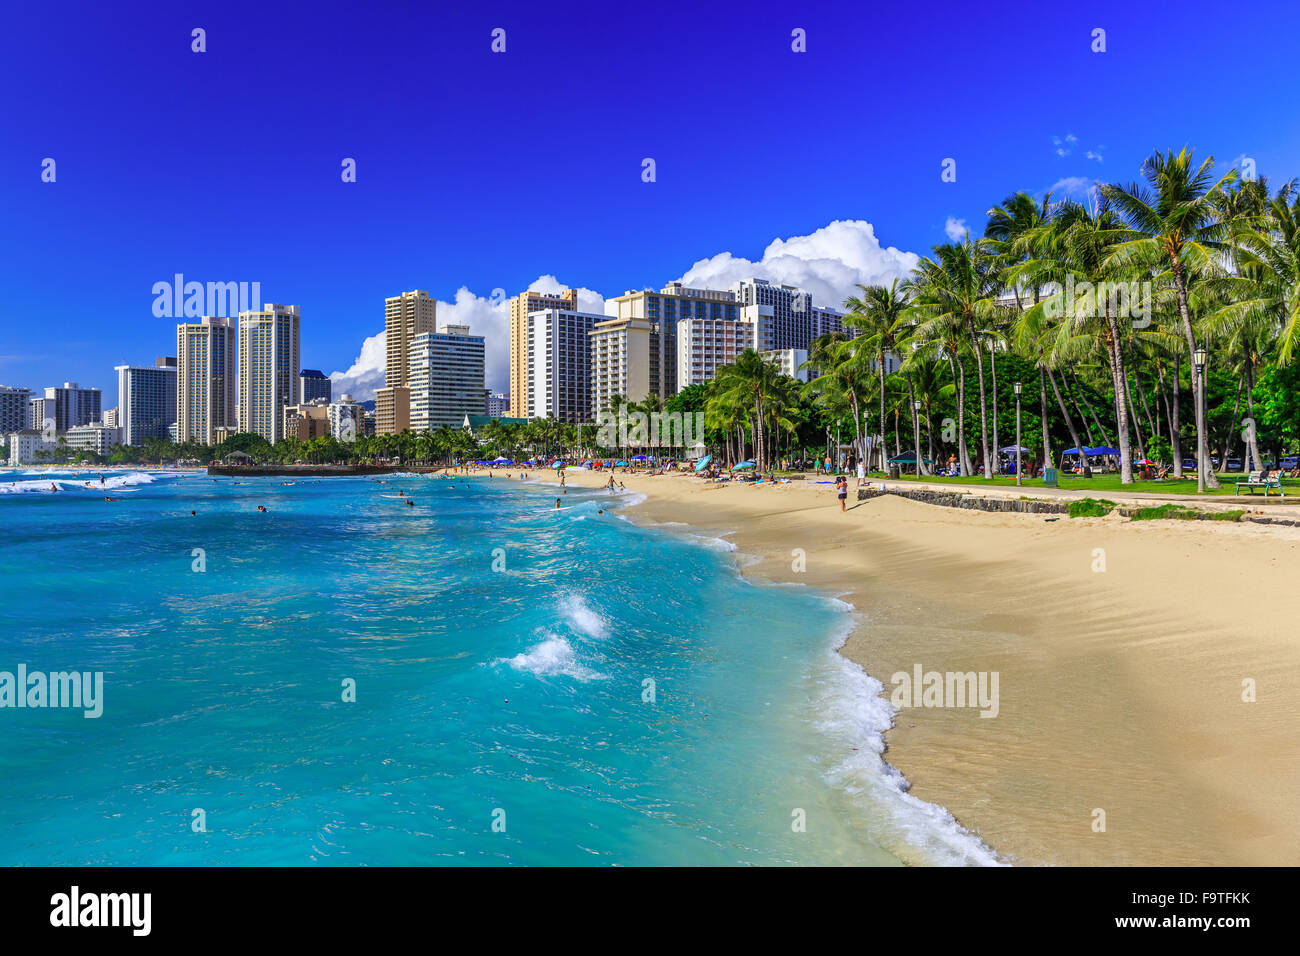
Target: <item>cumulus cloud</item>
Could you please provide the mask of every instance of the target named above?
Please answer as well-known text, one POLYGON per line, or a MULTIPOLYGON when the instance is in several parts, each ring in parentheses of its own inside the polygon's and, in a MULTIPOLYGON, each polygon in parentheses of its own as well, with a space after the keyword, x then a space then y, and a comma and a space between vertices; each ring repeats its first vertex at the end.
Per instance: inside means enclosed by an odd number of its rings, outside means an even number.
MULTIPOLYGON (((504 290, 495 290, 492 295, 483 298, 462 285, 451 302, 437 300, 436 319, 438 328, 448 325, 468 325, 471 333, 485 337, 485 386, 495 392, 508 390, 509 374, 509 306, 504 290)), ((383 328, 364 340, 358 355, 349 369, 331 373, 334 394, 350 393, 358 401, 374 399, 376 390, 384 385, 386 365, 386 338, 383 328)), ((578 288, 578 310, 604 314, 605 302, 603 295, 586 288, 578 288)), ((542 275, 528 286, 527 291, 558 293, 568 288, 551 275, 542 275)))
POLYGON ((1099 180, 1093 178, 1081 176, 1074 176, 1060 179, 1050 187, 1049 191, 1055 199, 1068 198, 1082 201, 1091 200, 1096 197, 1099 180))
MULTIPOLYGON (((857 284, 884 284, 907 275, 920 259, 916 254, 881 245, 870 223, 860 220, 836 220, 808 235, 773 239, 757 261, 724 252, 696 262, 678 281, 693 287, 727 289, 733 282, 758 277, 775 283, 796 286, 811 293, 816 306, 840 309, 846 297, 857 293, 857 284)), ((494 391, 507 391, 509 378, 508 301, 502 289, 484 298, 461 286, 451 302, 437 301, 437 326, 452 324, 469 325, 472 334, 486 337, 486 386, 494 391)), ((382 327, 364 341, 355 360, 347 370, 332 372, 334 394, 350 393, 359 401, 370 400, 384 383, 386 359, 385 335, 382 327)), ((592 289, 578 287, 578 310, 608 315, 605 297, 592 289)), ((556 293, 568 288, 552 275, 542 275, 527 287, 532 291, 556 293)), ((953 223, 966 224, 950 217, 947 232, 953 223)))
POLYGON ((724 252, 696 262, 679 280, 686 286, 724 289, 737 281, 757 277, 776 283, 796 286, 812 293, 814 305, 839 309, 847 297, 857 292, 856 284, 887 284, 894 279, 904 277, 920 260, 916 254, 881 245, 870 223, 860 220, 836 220, 809 235, 775 239, 767 246, 759 260, 755 261, 724 252))
POLYGON ((966 220, 948 216, 945 222, 944 231, 948 239, 952 242, 961 242, 968 231, 966 220))

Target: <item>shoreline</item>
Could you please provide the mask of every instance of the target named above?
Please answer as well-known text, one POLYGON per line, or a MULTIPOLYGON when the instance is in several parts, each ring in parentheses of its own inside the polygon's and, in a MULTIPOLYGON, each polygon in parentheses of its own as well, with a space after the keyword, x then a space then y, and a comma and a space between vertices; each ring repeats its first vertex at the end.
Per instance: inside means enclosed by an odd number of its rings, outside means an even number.
MULTIPOLYGON (((883 758, 908 780, 912 796, 948 810, 959 824, 1008 862, 1032 865, 1285 865, 1300 859, 1300 709, 1288 689, 1300 681, 1300 642, 1286 633, 1300 613, 1292 570, 1300 561, 1300 531, 1294 528, 1217 522, 1128 522, 1118 517, 1046 520, 1040 515, 959 511, 886 496, 851 503, 841 515, 829 485, 800 482, 771 486, 712 485, 684 476, 616 475, 629 491, 644 496, 624 512, 651 525, 677 525, 734 543, 741 575, 779 584, 803 584, 853 605, 856 624, 838 652, 891 692, 890 676, 915 670, 1000 673, 1000 706, 996 719, 981 719, 976 708, 911 707, 896 710, 883 758), (1255 681, 1255 701, 1242 700, 1246 679, 1255 681)), ((567 470, 566 484, 598 489, 608 474, 567 470)), ((535 482, 557 485, 554 475, 534 473, 535 482)))

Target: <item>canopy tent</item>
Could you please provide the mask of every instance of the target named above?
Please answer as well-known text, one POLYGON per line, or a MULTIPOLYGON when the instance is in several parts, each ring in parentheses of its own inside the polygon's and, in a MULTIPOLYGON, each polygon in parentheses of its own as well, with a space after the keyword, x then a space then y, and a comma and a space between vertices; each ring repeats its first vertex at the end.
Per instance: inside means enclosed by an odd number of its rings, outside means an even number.
MULTIPOLYGON (((1121 450, 1107 446, 1102 446, 1092 447, 1084 446, 1083 451, 1083 456, 1121 455, 1121 450)), ((1064 455, 1079 455, 1079 448, 1068 448, 1061 453, 1064 455)))
MULTIPOLYGON (((916 453, 912 451, 901 452, 898 456, 888 459, 889 463, 894 464, 915 464, 916 458, 916 453)), ((932 463, 933 459, 927 458, 922 459, 927 463, 932 463)))

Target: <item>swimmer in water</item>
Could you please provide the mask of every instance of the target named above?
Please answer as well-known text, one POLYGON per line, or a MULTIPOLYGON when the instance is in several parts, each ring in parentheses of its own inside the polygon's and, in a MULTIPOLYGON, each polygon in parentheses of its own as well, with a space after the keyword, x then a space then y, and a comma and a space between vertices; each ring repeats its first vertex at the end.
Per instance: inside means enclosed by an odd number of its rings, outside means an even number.
POLYGON ((105 496, 104 500, 110 502, 116 501, 113 497, 105 496))
POLYGON ((50 488, 51 492, 58 492, 59 490, 55 483, 51 482, 50 488))
POLYGON ((258 505, 258 512, 261 513, 266 513, 267 511, 266 507, 263 505, 258 505))
POLYGON ((555 505, 555 508, 558 509, 561 507, 561 499, 557 497, 555 505))
POLYGON ((409 506, 413 506, 413 500, 407 498, 406 503, 409 506))
POLYGON ((196 513, 193 509, 191 512, 191 516, 196 516, 196 513))

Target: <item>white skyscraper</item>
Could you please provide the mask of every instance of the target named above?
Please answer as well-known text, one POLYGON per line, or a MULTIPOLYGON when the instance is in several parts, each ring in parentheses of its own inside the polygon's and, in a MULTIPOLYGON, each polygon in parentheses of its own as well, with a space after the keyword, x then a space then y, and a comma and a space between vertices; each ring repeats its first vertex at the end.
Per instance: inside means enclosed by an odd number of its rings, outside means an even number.
POLYGON ((203 317, 200 323, 182 323, 177 326, 177 441, 182 442, 193 440, 211 445, 217 443, 216 429, 233 428, 236 423, 236 328, 234 319, 221 317, 203 317))
POLYGON ((591 381, 590 334, 596 323, 608 320, 610 316, 552 308, 528 314, 528 339, 527 346, 529 387, 528 418, 553 417, 561 421, 577 423, 593 421, 590 397, 591 381))
POLYGON ((300 336, 300 317, 298 306, 267 303, 261 311, 239 313, 238 421, 240 432, 258 434, 273 443, 283 436, 285 407, 299 404, 300 336))

